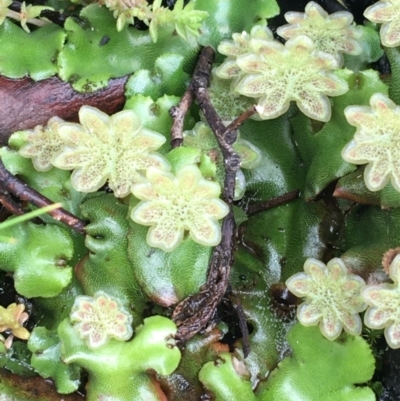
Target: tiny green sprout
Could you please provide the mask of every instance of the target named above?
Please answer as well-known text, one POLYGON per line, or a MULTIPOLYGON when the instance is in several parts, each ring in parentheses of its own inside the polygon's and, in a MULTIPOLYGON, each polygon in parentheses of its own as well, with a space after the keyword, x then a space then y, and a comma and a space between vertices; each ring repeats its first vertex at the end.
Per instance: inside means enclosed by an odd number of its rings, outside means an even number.
POLYGON ((57 131, 60 124, 64 122, 63 120, 57 117, 52 117, 44 127, 40 125, 36 126, 34 130, 24 131, 28 141, 23 145, 19 151, 20 155, 27 158, 31 158, 35 169, 39 171, 49 171, 53 166, 51 162, 53 158, 62 148, 63 142, 57 131))
POLYGON ((160 248, 166 252, 170 252, 177 248, 183 239, 184 231, 188 230, 191 238, 196 242, 206 246, 214 246, 220 243, 221 237, 221 229, 218 221, 228 214, 230 208, 219 198, 220 190, 219 184, 205 180, 197 166, 188 165, 178 171, 176 175, 151 167, 147 171, 147 182, 135 184, 132 188, 132 193, 138 198, 142 200, 131 212, 131 218, 139 224, 151 226, 147 235, 147 242, 150 246, 160 248))
POLYGON ((20 22, 23 29, 29 34, 30 30, 26 23, 29 23, 38 26, 43 26, 48 24, 49 22, 38 18, 43 10, 55 10, 51 7, 43 6, 34 6, 30 4, 27 6, 25 2, 26 1, 22 2, 20 12, 15 11, 7 9, 12 2, 7 0, 0 0, 0 26, 6 17, 12 18, 20 22))
POLYGON ((126 24, 133 24, 134 17, 138 18, 148 24, 149 23, 147 17, 151 11, 151 7, 146 0, 130 0, 126 1, 122 0, 104 0, 104 5, 108 8, 113 12, 113 16, 117 19, 117 29, 120 33, 126 24))
POLYGON ((149 27, 149 31, 152 41, 156 44, 158 37, 158 32, 157 30, 159 25, 161 25, 167 21, 171 22, 172 18, 172 11, 162 6, 162 0, 155 0, 150 7, 150 12, 144 20, 144 22, 148 21, 147 24, 149 27))
POLYGON ((48 23, 37 19, 40 15, 43 10, 55 10, 51 7, 43 6, 34 6, 30 4, 27 7, 24 1, 21 6, 20 15, 20 22, 22 27, 25 31, 29 33, 30 29, 28 28, 27 23, 30 23, 38 26, 42 26, 48 23))
POLYGON ((343 63, 342 53, 357 55, 362 52, 362 48, 358 40, 362 32, 352 25, 353 17, 351 13, 344 11, 337 12, 330 15, 317 3, 310 1, 305 8, 305 13, 293 12, 287 12, 284 17, 289 24, 278 28, 277 33, 282 37, 286 39, 291 39, 301 35, 305 35, 311 39, 315 44, 317 50, 323 51, 333 55, 340 65, 343 63))
POLYGON ((313 258, 308 258, 304 265, 304 269, 305 273, 298 273, 291 277, 286 281, 286 285, 290 291, 297 296, 306 298, 304 302, 297 308, 297 317, 300 323, 305 326, 311 326, 319 324, 320 330, 325 337, 330 340, 334 340, 341 334, 343 327, 346 332, 355 335, 360 335, 362 328, 361 320, 359 313, 365 310, 367 306, 361 297, 360 292, 361 287, 365 284, 363 279, 359 276, 350 274, 347 268, 341 259, 337 258, 332 259, 327 265, 313 258))
POLYGON ((113 115, 111 117, 97 109, 89 106, 82 106, 79 112, 80 124, 72 123, 64 123, 59 125, 57 130, 64 144, 60 152, 53 158, 52 163, 58 168, 67 170, 74 169, 71 178, 72 186, 79 192, 95 192, 108 181, 109 187, 113 190, 116 197, 124 197, 128 195, 133 184, 144 181, 144 171, 151 166, 166 170, 170 169, 169 163, 159 154, 155 152, 166 140, 164 136, 156 132, 143 128, 139 117, 131 110, 124 110, 113 115))
MULTIPOLYGON (((21 339, 26 340, 29 338, 30 334, 28 330, 23 327, 24 322, 29 318, 28 313, 24 312, 25 306, 24 304, 20 304, 12 303, 6 308, 0 306, 0 332, 8 330, 12 332, 4 342, 5 346, 7 349, 11 348, 14 336, 21 339)), ((1 335, 2 339, 5 338, 1 335)))
POLYGON ((184 8, 184 0, 179 0, 176 2, 173 10, 163 7, 161 0, 156 0, 150 4, 145 0, 103 0, 99 2, 103 4, 112 11, 114 16, 117 20, 117 31, 122 31, 126 25, 134 23, 134 17, 144 22, 149 28, 150 35, 153 42, 157 42, 158 35, 157 31, 158 25, 175 24, 175 29, 177 34, 187 41, 190 35, 195 37, 199 35, 199 29, 203 21, 208 15, 207 11, 194 10, 195 1, 190 1, 184 8))
POLYGON ((376 346, 378 342, 378 341, 382 336, 384 331, 380 330, 372 329, 368 327, 364 326, 362 332, 362 336, 367 342, 370 346, 376 346))
POLYGON ((361 292, 361 296, 367 304, 368 308, 364 316, 364 322, 366 326, 372 329, 385 329, 384 334, 387 344, 392 348, 396 349, 400 348, 400 260, 400 255, 396 255, 389 267, 389 277, 393 280, 393 284, 386 283, 375 285, 368 285, 363 288, 361 292))
POLYGON ((236 63, 244 73, 236 87, 239 93, 246 96, 259 99, 256 109, 262 119, 270 119, 278 117, 287 111, 292 100, 296 101, 300 110, 309 117, 319 121, 329 121, 331 114, 331 106, 328 96, 338 96, 345 93, 348 89, 347 83, 332 72, 340 66, 332 55, 316 50, 313 41, 304 35, 288 40, 285 45, 275 41, 254 41, 254 52, 237 57, 236 63))
POLYGON ((178 35, 184 39, 188 40, 190 36, 199 36, 199 30, 204 19, 207 18, 208 14, 206 11, 198 10, 194 10, 195 1, 191 1, 184 7, 184 0, 177 0, 174 7, 173 12, 174 17, 175 29, 178 35))
POLYGON ((87 346, 91 349, 95 349, 101 347, 107 343, 111 337, 121 341, 126 341, 133 335, 132 324, 132 317, 129 312, 125 309, 117 299, 113 298, 102 291, 97 291, 93 297, 85 296, 79 296, 76 298, 71 311, 70 318, 74 324, 74 328, 82 339, 86 339, 87 346))
POLYGON ((368 164, 364 172, 364 181, 369 190, 373 191, 377 191, 383 188, 390 180, 396 190, 400 192, 400 107, 395 105, 388 97, 379 93, 375 93, 370 99, 370 107, 366 106, 350 106, 345 109, 345 115, 349 123, 357 128, 354 138, 348 143, 342 151, 342 156, 345 161, 356 164, 368 164))
POLYGON ((400 45, 400 0, 381 0, 370 6, 364 11, 364 16, 371 21, 377 23, 382 23, 380 30, 381 41, 384 46, 391 47, 396 47, 400 45))
POLYGON ((187 42, 190 36, 196 37, 199 36, 199 29, 203 21, 208 15, 207 11, 197 10, 194 9, 195 1, 189 1, 184 8, 184 0, 177 0, 172 11, 161 6, 162 2, 161 0, 155 0, 152 5, 152 11, 147 18, 150 20, 149 27, 150 34, 153 42, 157 42, 157 36, 158 38, 157 29, 158 25, 174 24, 175 32, 187 42))

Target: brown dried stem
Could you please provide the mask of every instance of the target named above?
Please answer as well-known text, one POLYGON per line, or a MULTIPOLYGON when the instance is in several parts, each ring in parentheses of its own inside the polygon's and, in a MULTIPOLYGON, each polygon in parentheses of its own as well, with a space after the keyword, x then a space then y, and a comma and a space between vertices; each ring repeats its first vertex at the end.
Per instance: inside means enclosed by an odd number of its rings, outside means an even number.
MULTIPOLYGON (((240 168, 240 158, 232 146, 236 139, 237 135, 235 126, 228 130, 225 126, 212 105, 206 88, 209 84, 211 68, 214 57, 214 51, 209 47, 204 47, 201 53, 190 85, 202 111, 219 144, 223 156, 225 168, 225 176, 223 192, 223 197, 230 210, 222 223, 222 241, 214 250, 211 260, 206 284, 201 288, 200 292, 181 301, 174 310, 173 318, 179 328, 176 337, 180 342, 186 342, 198 332, 206 327, 214 315, 217 307, 226 292, 229 282, 230 271, 233 263, 234 247, 234 241, 236 229, 233 213, 233 203, 236 171, 240 168)), ((245 120, 241 119, 239 125, 245 120)))
POLYGON ((181 146, 183 142, 183 129, 184 119, 193 101, 193 91, 190 83, 189 86, 183 96, 178 106, 171 107, 169 111, 170 115, 174 120, 171 130, 171 148, 173 149, 181 146))
POLYGON ((246 213, 249 217, 269 209, 286 203, 291 200, 298 198, 299 194, 299 190, 295 190, 284 194, 278 197, 261 202, 251 205, 246 208, 246 213))
MULTIPOLYGON (((28 202, 38 207, 45 207, 53 204, 54 202, 45 197, 9 172, 6 169, 2 161, 0 159, 0 180, 2 189, 16 196, 20 199, 28 202)), ((64 209, 60 208, 48 212, 54 219, 58 220, 67 225, 78 233, 83 234, 85 233, 84 229, 86 224, 85 222, 64 209)))
POLYGON ((249 118, 256 113, 255 105, 244 112, 228 125, 227 130, 232 131, 236 130, 249 118))
POLYGON ((16 202, 12 198, 8 192, 3 186, 1 182, 0 183, 0 202, 6 210, 12 214, 17 215, 23 215, 24 213, 23 208, 16 202))

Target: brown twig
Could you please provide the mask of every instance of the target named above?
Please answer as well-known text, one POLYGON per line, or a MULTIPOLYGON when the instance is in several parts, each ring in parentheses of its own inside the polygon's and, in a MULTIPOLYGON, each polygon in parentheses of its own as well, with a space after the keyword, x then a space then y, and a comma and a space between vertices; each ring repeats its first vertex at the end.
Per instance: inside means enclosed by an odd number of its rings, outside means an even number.
MULTIPOLYGON (((222 239, 220 244, 214 249, 210 263, 206 284, 201 288, 200 292, 181 301, 174 310, 172 317, 178 327, 176 338, 181 342, 185 342, 191 338, 198 332, 206 327, 227 290, 230 272, 233 262, 235 232, 236 228, 233 213, 233 203, 236 171, 240 168, 240 158, 232 146, 237 136, 236 129, 227 129, 213 107, 207 92, 210 76, 211 68, 215 53, 211 47, 204 47, 201 53, 190 85, 204 115, 217 140, 223 156, 225 169, 225 176, 223 192, 223 198, 229 207, 229 212, 222 222, 222 239)), ((240 124, 245 120, 241 119, 240 124)))
POLYGON ((280 205, 286 203, 291 200, 296 199, 299 195, 299 190, 295 190, 284 194, 278 197, 261 202, 251 205, 246 208, 246 213, 249 217, 269 209, 280 205))
MULTIPOLYGON (((18 178, 11 174, 5 167, 0 159, 0 181, 3 189, 19 198, 32 204, 38 207, 48 206, 54 203, 29 186, 18 178)), ((85 233, 84 229, 86 224, 85 222, 64 209, 60 208, 52 211, 48 212, 53 218, 67 225, 77 232, 81 234, 85 233)))
POLYGON ((230 212, 224 219, 222 227, 222 242, 215 248, 212 256, 206 283, 200 291, 200 292, 181 301, 174 310, 172 317, 178 327, 178 331, 176 337, 180 342, 186 342, 202 329, 206 327, 227 289, 230 270, 233 260, 233 244, 234 222, 233 216, 230 212))
POLYGON ((178 105, 171 107, 169 114, 174 120, 171 130, 171 148, 175 148, 181 146, 183 142, 183 129, 184 119, 195 97, 195 89, 200 86, 206 88, 209 84, 209 72, 207 72, 211 67, 214 58, 214 54, 208 53, 205 57, 200 56, 192 77, 187 89, 178 105), (205 72, 204 76, 201 75, 205 72))
POLYGON ((15 215, 20 215, 24 214, 24 210, 23 209, 18 203, 14 201, 10 195, 7 190, 5 190, 1 182, 0 183, 0 202, 6 210, 15 215))
POLYGON ((170 115, 174 120, 171 130, 171 148, 173 149, 181 146, 183 142, 183 130, 184 118, 188 111, 193 101, 193 91, 190 83, 180 102, 177 106, 173 106, 169 111, 170 115))
POLYGON ((250 117, 256 113, 256 111, 255 106, 252 106, 252 107, 244 112, 228 125, 226 129, 229 131, 235 131, 250 117))

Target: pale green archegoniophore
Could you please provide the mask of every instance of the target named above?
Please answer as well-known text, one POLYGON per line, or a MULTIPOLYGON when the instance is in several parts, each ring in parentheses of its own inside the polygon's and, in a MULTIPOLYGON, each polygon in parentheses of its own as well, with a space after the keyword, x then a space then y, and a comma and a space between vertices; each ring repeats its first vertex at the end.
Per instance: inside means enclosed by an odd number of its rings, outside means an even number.
POLYGON ((93 107, 83 105, 79 112, 80 124, 72 123, 64 123, 59 125, 57 131, 64 143, 60 152, 53 158, 52 163, 58 168, 68 170, 74 170, 71 176, 72 185, 79 192, 95 192, 107 182, 116 197, 124 197, 129 194, 132 185, 145 180, 144 173, 146 169, 152 166, 160 169, 169 170, 170 166, 166 159, 155 151, 163 145, 166 139, 163 135, 142 127, 140 118, 131 110, 124 110, 110 116, 93 107))
POLYGON ((111 337, 121 341, 126 341, 133 335, 132 324, 133 318, 117 299, 113 298, 102 291, 97 291, 93 297, 87 296, 77 296, 72 307, 70 317, 75 329, 81 338, 86 340, 86 343, 89 348, 94 349, 101 347, 107 343, 111 337))
POLYGON ((274 40, 272 31, 267 26, 257 25, 251 29, 250 34, 244 31, 241 33, 235 33, 231 36, 233 40, 224 40, 218 45, 218 52, 228 57, 216 70, 216 75, 221 78, 226 79, 238 78, 242 73, 236 62, 236 58, 245 54, 252 53, 253 51, 251 40, 256 39, 263 41, 272 41, 274 40))
POLYGON ((377 23, 382 23, 380 30, 380 37, 383 45, 389 47, 396 47, 400 45, 400 0, 381 0, 367 8, 364 12, 364 16, 371 21, 377 23))
POLYGON ((364 287, 361 293, 364 300, 367 304, 368 308, 364 316, 364 321, 365 325, 372 329, 385 329, 384 334, 387 342, 390 347, 396 349, 400 348, 400 260, 400 255, 396 255, 389 267, 389 277, 393 280, 393 284, 386 283, 377 285, 369 285, 364 287))
POLYGON ((147 182, 135 184, 132 188, 132 193, 138 198, 142 200, 131 212, 131 218, 139 224, 151 226, 147 235, 147 243, 153 247, 160 248, 166 252, 170 252, 177 248, 183 239, 184 232, 189 231, 190 236, 194 241, 206 246, 214 246, 220 243, 221 237, 221 229, 218 221, 228 214, 230 208, 219 198, 220 192, 220 187, 217 183, 205 180, 202 176, 200 170, 194 165, 189 165, 179 170, 176 175, 152 167, 147 170, 147 182))
POLYGON ((362 51, 362 47, 358 40, 361 36, 361 31, 356 28, 352 23, 354 18, 351 13, 344 11, 337 12, 329 15, 319 4, 312 1, 305 6, 305 13, 295 12, 289 12, 285 13, 285 19, 289 24, 278 28, 277 33, 282 37, 286 39, 291 39, 301 35, 307 35, 315 44, 317 50, 323 51, 333 55, 339 64, 342 65, 342 53, 353 55, 359 55, 362 51))
POLYGON ((365 310, 367 306, 362 299, 360 293, 361 287, 365 284, 363 279, 356 275, 350 274, 347 268, 341 259, 337 258, 332 259, 327 265, 313 258, 308 258, 304 265, 304 273, 298 273, 291 277, 286 281, 286 285, 291 292, 297 296, 306 299, 297 309, 297 317, 300 323, 305 326, 311 326, 319 324, 320 330, 325 337, 330 340, 335 340, 341 333, 343 329, 350 334, 357 335, 361 333, 362 325, 359 313, 365 310))
POLYGON ((27 142, 23 145, 19 151, 20 155, 27 158, 31 158, 35 169, 39 171, 48 171, 53 167, 52 158, 62 149, 63 141, 57 132, 59 125, 65 121, 57 117, 52 117, 48 122, 46 126, 36 126, 34 130, 24 131, 27 135, 27 142))
POLYGON ((222 54, 231 57, 237 57, 244 54, 248 53, 252 51, 251 40, 256 39, 270 41, 274 39, 272 31, 264 25, 256 25, 251 29, 250 33, 245 32, 232 34, 232 40, 225 40, 220 43, 218 47, 218 51, 222 54))
POLYGON ((370 106, 350 106, 345 109, 345 115, 349 123, 357 128, 354 138, 348 143, 342 151, 342 155, 343 159, 350 163, 359 164, 368 164, 364 172, 364 180, 367 187, 372 191, 377 191, 381 189, 390 181, 396 190, 400 192, 400 107, 395 105, 386 95, 375 93, 370 100, 370 106))
POLYGON ((258 99, 256 109, 262 119, 274 119, 287 111, 291 101, 295 101, 302 112, 311 118, 320 121, 329 121, 331 116, 331 106, 328 96, 338 96, 348 91, 348 84, 332 72, 340 66, 332 55, 316 50, 315 45, 307 36, 300 36, 289 40, 284 45, 276 41, 252 40, 253 52, 238 57, 235 62, 244 73, 235 88, 240 94, 258 99))

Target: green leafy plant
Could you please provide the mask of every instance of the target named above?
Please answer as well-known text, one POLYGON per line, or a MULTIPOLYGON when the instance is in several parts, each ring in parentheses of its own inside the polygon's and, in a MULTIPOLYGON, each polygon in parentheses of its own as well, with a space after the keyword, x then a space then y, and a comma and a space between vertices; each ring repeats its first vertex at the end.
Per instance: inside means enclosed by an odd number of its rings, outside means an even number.
POLYGON ((269 401, 279 400, 285 397, 296 398, 302 401, 307 399, 348 400, 374 400, 375 396, 370 388, 353 385, 367 380, 371 377, 374 370, 374 359, 365 341, 359 337, 344 335, 341 342, 331 342, 324 338, 317 328, 305 328, 297 324, 288 332, 288 339, 293 351, 292 356, 283 359, 279 366, 272 374, 267 383, 262 383, 254 394, 251 388, 251 384, 246 378, 246 368, 242 365, 229 354, 221 354, 219 361, 205 363, 200 372, 200 379, 216 396, 216 400, 239 400, 243 399, 269 401), (341 374, 331 374, 339 368, 341 374), (316 348, 319 352, 313 352, 316 348))
POLYGON ((398 309, 400 218, 398 151, 399 71, 397 1, 380 1, 365 9, 366 23, 344 9, 338 12, 313 1, 304 5, 304 12, 295 12, 272 0, 252 0, 244 9, 242 0, 153 1, 56 2, 11 4, 0 0, 0 72, 8 106, 20 92, 7 93, 8 85, 28 84, 44 95, 20 103, 52 98, 52 84, 72 94, 51 110, 44 100, 37 125, 20 120, 0 152, 0 202, 4 205, 0 233, 0 305, 0 395, 14 401, 34 400, 23 382, 32 379, 40 401, 65 397, 122 401, 194 401, 211 398, 223 400, 373 401, 388 384, 380 361, 400 346, 398 309), (288 24, 275 27, 277 15, 288 24), (384 70, 386 55, 392 71, 384 70), (43 392, 40 385, 52 382, 43 392))

